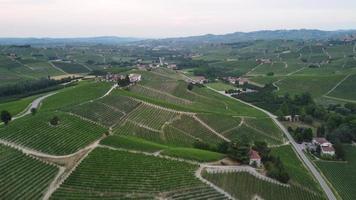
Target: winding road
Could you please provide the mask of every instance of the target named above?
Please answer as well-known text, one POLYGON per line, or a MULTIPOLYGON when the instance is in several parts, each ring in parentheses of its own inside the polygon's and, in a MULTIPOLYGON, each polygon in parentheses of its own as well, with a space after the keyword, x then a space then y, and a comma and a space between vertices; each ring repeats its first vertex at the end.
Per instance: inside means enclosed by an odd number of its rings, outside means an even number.
POLYGON ((337 200, 333 192, 322 176, 316 168, 312 163, 307 157, 303 151, 295 141, 293 138, 284 126, 278 121, 277 116, 276 116, 269 112, 252 104, 248 103, 236 98, 230 96, 230 95, 226 94, 223 92, 218 91, 212 88, 207 86, 207 88, 233 99, 240 102, 250 106, 263 112, 269 116, 274 122, 283 132, 286 136, 295 150, 299 157, 304 163, 305 165, 313 175, 320 185, 329 200, 337 200))
POLYGON ((14 119, 11 120, 15 120, 17 119, 25 116, 31 113, 31 109, 35 108, 36 109, 38 108, 43 100, 59 92, 54 92, 49 94, 48 94, 44 96, 42 96, 34 100, 25 110, 25 111, 21 112, 23 113, 19 115, 12 118, 14 119))

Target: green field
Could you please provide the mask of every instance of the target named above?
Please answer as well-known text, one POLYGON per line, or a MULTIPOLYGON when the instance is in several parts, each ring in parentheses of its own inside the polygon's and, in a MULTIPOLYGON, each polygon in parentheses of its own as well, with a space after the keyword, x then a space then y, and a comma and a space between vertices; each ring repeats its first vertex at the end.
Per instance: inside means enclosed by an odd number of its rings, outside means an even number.
POLYGON ((150 199, 164 197, 163 192, 174 200, 176 195, 184 197, 186 190, 186 198, 194 194, 197 196, 203 196, 209 194, 206 198, 213 197, 222 197, 222 195, 208 188, 193 175, 197 167, 193 165, 182 162, 173 161, 139 154, 135 154, 99 148, 92 151, 89 155, 74 172, 61 186, 53 195, 51 199, 67 199, 74 198, 81 199, 88 198, 92 199, 105 198, 119 199, 125 197, 131 199, 150 199), (209 192, 199 189, 201 188, 208 189, 209 192))
POLYGON ((64 155, 73 153, 100 138, 106 131, 105 129, 93 123, 79 119, 80 118, 60 112, 50 112, 44 113, 40 112, 34 116, 30 115, 16 120, 12 122, 7 126, 3 125, 0 128, 0 139, 15 143, 41 152, 57 155, 64 155), (55 116, 59 117, 59 125, 55 126, 50 125, 49 120, 55 116))
POLYGON ((352 146, 345 146, 346 156, 347 163, 330 162, 320 161, 315 161, 316 164, 332 185, 336 190, 343 200, 351 200, 356 198, 356 188, 353 186, 356 181, 356 147, 352 146))
POLYGON ((41 199, 44 193, 49 185, 56 174, 58 170, 58 168, 35 159, 31 157, 26 156, 20 152, 11 148, 0 145, 0 172, 1 170, 0 177, 1 182, 0 187, 0 195, 1 199, 41 199))

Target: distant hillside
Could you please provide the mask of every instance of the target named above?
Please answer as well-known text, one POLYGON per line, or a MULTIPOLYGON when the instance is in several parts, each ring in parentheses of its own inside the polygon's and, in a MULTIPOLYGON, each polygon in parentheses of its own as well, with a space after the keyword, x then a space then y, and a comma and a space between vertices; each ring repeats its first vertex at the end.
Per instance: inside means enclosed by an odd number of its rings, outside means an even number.
POLYGON ((77 45, 84 44, 88 45, 93 44, 93 45, 98 44, 112 45, 113 44, 120 44, 137 41, 142 40, 138 38, 121 37, 109 36, 105 36, 103 37, 94 37, 72 38, 0 38, 0 45, 60 45, 73 44, 77 45))
POLYGON ((216 35, 210 34, 199 36, 186 37, 178 38, 169 38, 160 40, 160 42, 167 43, 181 43, 179 42, 188 43, 193 43, 230 42, 238 42, 258 40, 274 40, 278 39, 289 40, 314 40, 337 39, 343 39, 351 37, 356 38, 356 30, 351 30, 329 31, 314 30, 304 29, 298 30, 272 30, 274 31, 267 30, 251 32, 238 32, 222 35, 216 35))

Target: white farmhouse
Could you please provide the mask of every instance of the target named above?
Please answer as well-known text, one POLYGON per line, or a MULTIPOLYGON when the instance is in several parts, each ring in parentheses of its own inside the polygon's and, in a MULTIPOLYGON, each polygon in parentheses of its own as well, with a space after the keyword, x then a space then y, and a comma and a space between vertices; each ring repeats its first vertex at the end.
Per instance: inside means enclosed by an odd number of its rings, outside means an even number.
POLYGON ((316 146, 320 146, 321 152, 320 152, 322 156, 334 156, 335 154, 335 150, 330 142, 324 138, 314 138, 312 141, 312 143, 316 146))
POLYGON ((141 81, 141 75, 139 74, 129 74, 129 78, 131 83, 135 83, 141 81))

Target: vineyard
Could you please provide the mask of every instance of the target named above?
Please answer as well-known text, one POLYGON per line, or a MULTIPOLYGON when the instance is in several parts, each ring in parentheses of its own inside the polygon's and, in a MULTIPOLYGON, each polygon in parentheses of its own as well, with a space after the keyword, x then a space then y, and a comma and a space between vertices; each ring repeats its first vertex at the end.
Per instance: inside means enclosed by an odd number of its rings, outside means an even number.
POLYGON ((157 98, 164 101, 175 104, 190 104, 192 103, 188 100, 177 97, 165 92, 161 92, 160 90, 150 89, 152 88, 141 86, 142 85, 137 85, 130 88, 130 90, 131 92, 140 94, 147 97, 153 98, 157 98))
POLYGON ((87 121, 81 120, 80 118, 60 112, 53 112, 51 113, 39 113, 34 116, 27 116, 10 123, 9 125, 0 127, 0 139, 15 143, 45 153, 57 155, 64 155, 73 153, 93 142, 106 132, 106 130, 95 124, 87 121), (48 121, 55 116, 59 117, 59 124, 56 126, 52 126, 48 121))
POLYGON ((0 165, 0 178, 1 182, 0 187, 0 195, 1 199, 38 199, 42 198, 45 191, 56 174, 58 170, 56 166, 49 165, 25 155, 16 150, 0 145, 0 156, 1 160, 0 165))
POLYGON ((57 67, 70 74, 81 73, 86 73, 90 71, 87 68, 80 64, 74 63, 57 62, 53 62, 53 64, 57 67))
POLYGON ((356 189, 354 185, 356 178, 356 147, 347 145, 345 147, 346 157, 347 163, 339 162, 330 162, 316 161, 316 164, 331 183, 341 197, 345 200, 351 200, 356 199, 356 189))
POLYGON ((330 96, 340 98, 352 100, 356 100, 356 92, 354 88, 354 84, 356 80, 356 75, 352 75, 349 77, 344 81, 334 90, 330 93, 330 96))
POLYGON ((210 114, 198 114, 197 116, 207 124, 215 130, 219 132, 223 132, 229 130, 238 126, 241 122, 241 118, 239 117, 234 117, 226 115, 210 114))
POLYGON ((81 81, 76 85, 72 87, 66 88, 62 90, 58 93, 44 100, 41 109, 48 110, 54 110, 62 108, 68 108, 66 107, 77 105, 87 101, 90 101, 98 98, 102 96, 110 89, 111 85, 108 83, 99 83, 91 81, 81 81))
MULTIPOLYGON (((187 195, 185 198, 193 195, 200 196, 205 190, 198 190, 190 191, 195 188, 204 188, 204 184, 194 177, 194 172, 197 167, 193 165, 182 162, 173 161, 139 154, 135 154, 112 150, 98 148, 88 155, 88 156, 74 172, 61 186, 53 195, 51 199, 62 199, 75 198, 79 199, 88 198, 93 199, 98 198, 103 199, 119 199, 117 198, 143 199, 164 198, 167 192, 171 197, 184 198, 185 193, 187 195), (187 190, 187 193, 178 192, 179 190, 187 190)), ((210 195, 217 197, 222 197, 219 193, 210 191, 210 195)))
POLYGON ((174 112, 169 111, 153 107, 154 106, 143 104, 138 107, 124 119, 128 121, 143 127, 146 127, 153 130, 159 131, 162 129, 163 125, 171 123, 175 120, 179 119, 180 115, 174 112))
POLYGON ((321 200, 326 199, 319 195, 300 188, 292 185, 289 187, 282 186, 265 181, 257 178, 251 175, 247 172, 237 172, 239 173, 230 172, 228 173, 204 173, 204 178, 205 178, 226 191, 233 196, 238 199, 252 199, 258 197, 258 199, 273 200, 283 200, 287 199, 292 200, 321 200))

